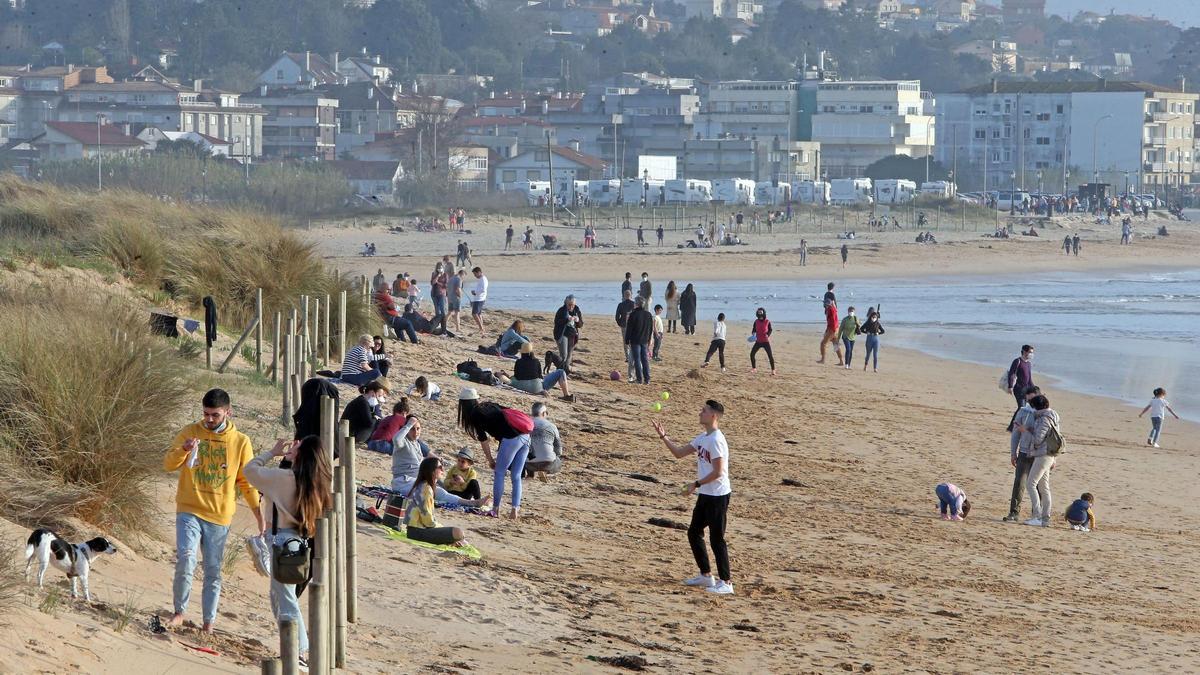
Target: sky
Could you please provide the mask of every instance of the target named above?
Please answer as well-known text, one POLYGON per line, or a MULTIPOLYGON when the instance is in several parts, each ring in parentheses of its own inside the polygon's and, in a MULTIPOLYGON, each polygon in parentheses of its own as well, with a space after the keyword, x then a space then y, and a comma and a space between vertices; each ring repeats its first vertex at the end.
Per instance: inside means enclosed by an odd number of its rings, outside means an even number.
POLYGON ((1189 27, 1200 26, 1200 3, 1195 0, 1048 0, 1047 5, 1048 12, 1064 16, 1085 10, 1106 14, 1111 9, 1119 13, 1152 16, 1169 20, 1178 25, 1189 27))

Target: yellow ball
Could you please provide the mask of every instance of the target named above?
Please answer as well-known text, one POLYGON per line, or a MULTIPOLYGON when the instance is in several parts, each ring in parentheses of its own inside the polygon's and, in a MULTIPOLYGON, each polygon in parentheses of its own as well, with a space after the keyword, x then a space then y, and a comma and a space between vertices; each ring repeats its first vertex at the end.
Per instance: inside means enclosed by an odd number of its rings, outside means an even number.
POLYGON ((661 396, 662 400, 667 401, 670 397, 670 396, 669 392, 665 391, 664 390, 661 394, 661 396))
POLYGON ((655 402, 652 407, 654 411, 658 412, 662 410, 662 407, 661 403, 655 402))

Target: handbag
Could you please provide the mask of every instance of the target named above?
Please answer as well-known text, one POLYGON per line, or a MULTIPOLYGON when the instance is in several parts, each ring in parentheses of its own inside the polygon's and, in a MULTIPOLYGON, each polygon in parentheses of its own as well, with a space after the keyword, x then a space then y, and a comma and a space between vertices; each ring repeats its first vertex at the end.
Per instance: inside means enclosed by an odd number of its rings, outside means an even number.
POLYGON ((288 537, 282 544, 277 541, 277 509, 272 502, 272 577, 281 584, 297 585, 306 583, 311 578, 311 548, 306 540, 300 537, 288 537))

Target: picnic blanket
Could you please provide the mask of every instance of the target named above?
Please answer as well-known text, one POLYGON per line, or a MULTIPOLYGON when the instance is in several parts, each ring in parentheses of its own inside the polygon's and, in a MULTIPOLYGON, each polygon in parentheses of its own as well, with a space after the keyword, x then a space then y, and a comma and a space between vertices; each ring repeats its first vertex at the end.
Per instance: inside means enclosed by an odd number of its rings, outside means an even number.
MULTIPOLYGON (((386 501, 393 496, 403 496, 384 486, 358 485, 357 490, 358 495, 376 500, 375 509, 381 509, 386 501)), ((493 517, 490 510, 476 507, 438 503, 437 508, 441 510, 450 511, 474 515, 493 517)))
POLYGON ((406 535, 404 531, 390 528, 382 525, 377 525, 389 539, 404 542, 419 547, 432 550, 451 552, 474 560, 478 560, 482 559, 482 554, 477 548, 470 544, 466 544, 462 546, 440 545, 431 544, 410 539, 406 535))

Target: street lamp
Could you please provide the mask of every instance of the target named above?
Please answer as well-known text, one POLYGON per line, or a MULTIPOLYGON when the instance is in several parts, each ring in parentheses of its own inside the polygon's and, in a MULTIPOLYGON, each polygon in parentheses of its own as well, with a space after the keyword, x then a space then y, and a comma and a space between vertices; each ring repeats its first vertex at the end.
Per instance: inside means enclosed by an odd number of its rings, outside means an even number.
POLYGON ((103 155, 101 149, 101 131, 102 123, 106 116, 104 113, 96 113, 97 133, 97 138, 96 151, 98 162, 97 182, 98 186, 98 192, 102 190, 102 161, 103 155))
POLYGON ((1010 196, 1010 216, 1015 215, 1015 204, 1016 196, 1015 183, 1016 173, 1014 169, 1013 171, 1010 171, 1010 183, 1011 187, 1010 196))
POLYGON ((1037 173, 1037 176, 1039 184, 1039 197, 1044 196, 1043 173, 1040 169, 1037 173))
POLYGON ((1097 119, 1094 125, 1093 136, 1093 182, 1099 182, 1099 176, 1097 160, 1097 146, 1098 130, 1100 123, 1106 119, 1110 119, 1114 116, 1111 114, 1107 114, 1097 119))

